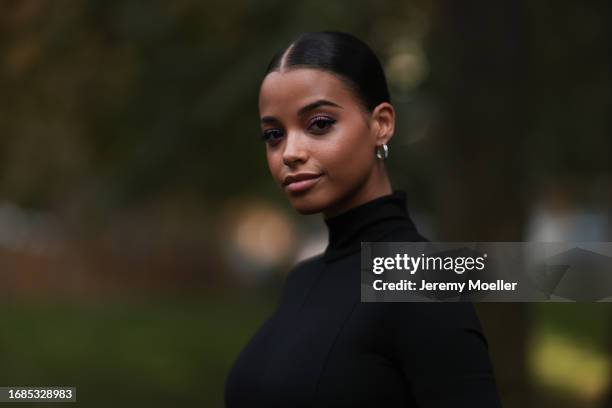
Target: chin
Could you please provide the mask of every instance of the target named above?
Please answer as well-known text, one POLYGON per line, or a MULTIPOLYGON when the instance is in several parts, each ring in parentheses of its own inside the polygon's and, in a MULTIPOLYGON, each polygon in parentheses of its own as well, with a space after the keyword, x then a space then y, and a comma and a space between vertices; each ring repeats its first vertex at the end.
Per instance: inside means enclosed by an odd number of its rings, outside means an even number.
POLYGON ((314 200, 310 199, 306 196, 302 197, 293 197, 289 198, 291 204, 297 212, 301 214, 306 215, 318 213, 324 210, 325 206, 321 204, 318 200, 314 200))

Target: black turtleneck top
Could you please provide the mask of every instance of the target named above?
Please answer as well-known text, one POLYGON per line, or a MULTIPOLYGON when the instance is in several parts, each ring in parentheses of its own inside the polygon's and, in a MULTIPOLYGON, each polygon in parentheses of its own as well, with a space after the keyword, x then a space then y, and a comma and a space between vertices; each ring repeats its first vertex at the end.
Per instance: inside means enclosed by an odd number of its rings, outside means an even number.
POLYGON ((413 302, 369 303, 360 301, 360 242, 413 242, 427 240, 418 233, 407 212, 405 192, 396 190, 392 194, 380 197, 325 220, 329 235, 329 243, 324 253, 298 263, 289 274, 277 310, 260 328, 239 355, 227 378, 225 386, 225 402, 227 408, 268 407, 501 407, 498 396, 486 340, 472 303, 413 302))

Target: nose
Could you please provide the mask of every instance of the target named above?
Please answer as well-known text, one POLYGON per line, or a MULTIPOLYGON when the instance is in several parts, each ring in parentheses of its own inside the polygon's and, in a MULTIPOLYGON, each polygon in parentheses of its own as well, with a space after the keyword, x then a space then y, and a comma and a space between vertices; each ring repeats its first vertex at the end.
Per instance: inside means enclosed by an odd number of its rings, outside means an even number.
POLYGON ((283 155, 283 161, 285 165, 290 166, 299 161, 304 162, 308 159, 308 153, 304 141, 302 137, 299 133, 294 133, 287 136, 286 141, 284 148, 283 155))

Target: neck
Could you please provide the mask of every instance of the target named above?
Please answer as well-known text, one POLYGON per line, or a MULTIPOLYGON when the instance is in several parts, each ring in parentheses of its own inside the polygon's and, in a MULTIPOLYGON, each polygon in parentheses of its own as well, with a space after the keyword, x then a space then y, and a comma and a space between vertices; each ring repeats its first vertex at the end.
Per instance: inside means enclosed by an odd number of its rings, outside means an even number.
MULTIPOLYGON (((361 242, 379 242, 391 231, 401 229, 405 232, 410 231, 416 233, 414 225, 410 219, 407 212, 405 192, 398 190, 389 195, 379 197, 371 201, 355 207, 335 217, 324 219, 328 230, 329 239, 324 258, 327 262, 336 259, 351 253, 358 252, 361 248, 361 242)), ((408 241, 414 239, 411 237, 408 241)))
POLYGON ((350 209, 382 196, 391 194, 393 190, 386 170, 382 163, 378 163, 377 171, 372 172, 370 176, 363 185, 359 187, 356 191, 349 193, 338 202, 323 211, 324 217, 326 219, 336 216, 350 209))

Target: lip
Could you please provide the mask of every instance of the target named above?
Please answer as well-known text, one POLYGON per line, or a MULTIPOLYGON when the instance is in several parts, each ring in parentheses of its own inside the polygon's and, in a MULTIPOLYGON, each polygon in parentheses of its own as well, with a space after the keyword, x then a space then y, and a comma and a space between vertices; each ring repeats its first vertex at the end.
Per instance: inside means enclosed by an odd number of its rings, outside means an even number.
POLYGON ((296 174, 287 176, 283 183, 284 187, 291 192, 300 192, 308 190, 318 182, 322 176, 322 174, 312 173, 298 173, 296 174))

